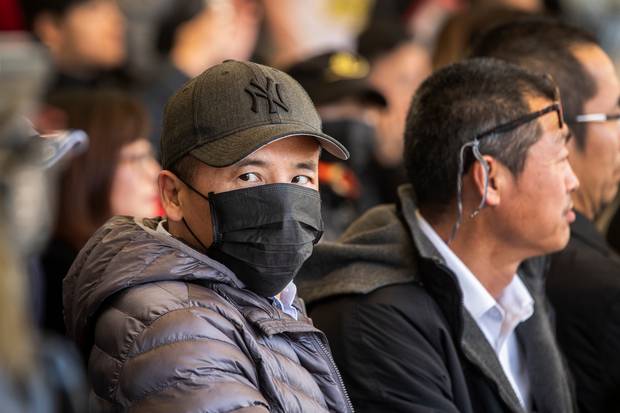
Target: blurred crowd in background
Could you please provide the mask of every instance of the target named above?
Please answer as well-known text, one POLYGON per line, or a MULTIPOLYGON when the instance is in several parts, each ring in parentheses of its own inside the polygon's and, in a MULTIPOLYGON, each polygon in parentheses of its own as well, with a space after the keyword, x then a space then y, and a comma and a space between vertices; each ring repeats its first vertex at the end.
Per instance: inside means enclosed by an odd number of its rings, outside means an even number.
MULTIPOLYGON (((323 155, 319 169, 326 239, 334 239, 367 208, 394 200, 397 186, 405 181, 402 165, 403 130, 409 102, 417 87, 433 70, 460 60, 483 30, 514 17, 529 14, 550 14, 592 31, 612 58, 620 63, 620 3, 612 0, 127 0, 0 0, 0 31, 21 33, 36 41, 49 68, 41 86, 36 109, 28 113, 35 129, 42 133, 76 129, 85 131, 89 139, 88 148, 68 156, 57 171, 57 192, 42 203, 50 222, 39 229, 48 236, 29 251, 24 269, 14 268, 28 275, 28 285, 0 289, 0 332, 0 401, 4 371, 24 371, 23 367, 37 368, 25 354, 32 350, 31 335, 10 334, 11 318, 22 306, 22 319, 32 318, 33 330, 63 334, 61 281, 80 249, 99 226, 114 215, 156 216, 160 214, 157 185, 159 142, 163 109, 169 97, 190 79, 226 59, 249 60, 286 70, 303 85, 319 110, 325 132, 342 141, 352 152, 348 163, 323 155)), ((598 219, 602 230, 609 228, 608 240, 620 250, 620 219, 614 217, 617 201, 598 219)), ((70 396, 51 392, 57 403, 32 402, 32 411, 53 411, 54 406, 71 406, 70 396)), ((78 368, 67 383, 55 383, 55 387, 80 392, 78 368)), ((53 359, 58 371, 70 371, 69 361, 53 359)), ((4 272, 10 268, 8 259, 3 262, 4 272)))

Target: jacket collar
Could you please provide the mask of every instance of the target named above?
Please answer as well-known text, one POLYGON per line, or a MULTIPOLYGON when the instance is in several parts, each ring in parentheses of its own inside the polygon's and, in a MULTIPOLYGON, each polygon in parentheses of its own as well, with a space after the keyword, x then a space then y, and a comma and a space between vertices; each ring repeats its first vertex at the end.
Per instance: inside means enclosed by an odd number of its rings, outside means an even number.
POLYGON ((535 278, 531 277, 524 280, 535 297, 535 306, 534 315, 517 327, 516 332, 523 349, 525 359, 528 367, 532 399, 538 411, 550 411, 573 412, 575 408, 571 392, 571 384, 568 379, 569 374, 560 353, 555 339, 554 332, 547 309, 547 304, 543 277, 535 278))
POLYGON ((295 298, 294 305, 298 310, 298 319, 291 318, 271 304, 267 298, 258 295, 246 289, 241 289, 225 284, 216 284, 209 286, 229 302, 236 307, 246 320, 257 328, 264 334, 269 336, 284 333, 297 333, 306 332, 321 333, 318 329, 313 326, 311 319, 306 316, 303 303, 299 298, 295 298))
POLYGON ((465 309, 463 312, 463 334, 461 338, 461 347, 465 356, 471 363, 475 365, 492 381, 497 385, 498 393, 500 397, 510 409, 510 411, 522 413, 524 410, 512 386, 503 372, 503 368, 500 363, 493 349, 471 315, 465 309))
POLYGON ((424 233, 421 228, 416 212, 417 208, 415 204, 415 198, 412 186, 408 184, 399 187, 398 190, 400 205, 400 210, 410 230, 414 244, 420 257, 434 261, 438 263, 445 264, 444 260, 433 244, 424 233))

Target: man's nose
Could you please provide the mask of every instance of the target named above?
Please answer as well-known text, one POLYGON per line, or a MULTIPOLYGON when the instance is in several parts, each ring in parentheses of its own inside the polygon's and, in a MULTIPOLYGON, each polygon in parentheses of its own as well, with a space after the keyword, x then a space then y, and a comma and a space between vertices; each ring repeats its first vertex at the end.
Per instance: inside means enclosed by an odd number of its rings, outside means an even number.
POLYGON ((569 163, 568 165, 567 178, 567 186, 568 192, 573 192, 578 189, 580 183, 578 178, 574 172, 572 166, 571 167, 569 163))

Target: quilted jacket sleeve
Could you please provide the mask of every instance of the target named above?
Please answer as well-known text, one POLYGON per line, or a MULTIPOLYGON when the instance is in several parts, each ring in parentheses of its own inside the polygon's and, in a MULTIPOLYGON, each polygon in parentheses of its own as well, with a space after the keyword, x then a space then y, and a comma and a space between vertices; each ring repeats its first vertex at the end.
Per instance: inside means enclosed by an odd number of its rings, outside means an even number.
POLYGON ((91 400, 91 411, 126 411, 139 413, 178 412, 235 412, 252 413, 269 411, 269 405, 258 389, 255 364, 249 357, 249 347, 256 345, 254 340, 245 336, 241 318, 231 306, 211 290, 195 285, 179 282, 159 282, 131 288, 117 295, 96 320, 93 345, 89 361, 89 372, 94 394, 91 400))

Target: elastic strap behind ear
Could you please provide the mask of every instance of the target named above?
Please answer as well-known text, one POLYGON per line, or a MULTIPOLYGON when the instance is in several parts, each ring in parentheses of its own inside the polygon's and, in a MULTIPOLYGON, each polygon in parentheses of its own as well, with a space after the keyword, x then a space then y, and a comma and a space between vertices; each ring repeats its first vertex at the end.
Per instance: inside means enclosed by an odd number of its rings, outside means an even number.
POLYGON ((475 139, 462 145, 459 155, 459 161, 457 177, 457 219, 452 229, 448 244, 453 241, 462 221, 463 206, 462 199, 462 182, 464 173, 465 153, 466 149, 471 147, 473 155, 477 161, 479 161, 483 168, 484 180, 484 190, 481 201, 477 208, 471 213, 469 217, 472 218, 476 217, 484 206, 486 202, 489 180, 489 165, 480 152, 478 139, 475 139))

